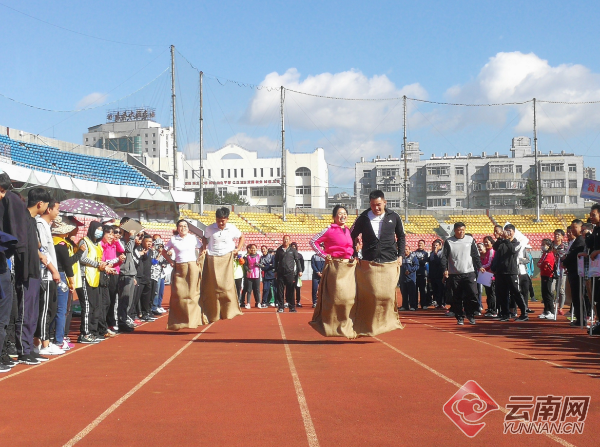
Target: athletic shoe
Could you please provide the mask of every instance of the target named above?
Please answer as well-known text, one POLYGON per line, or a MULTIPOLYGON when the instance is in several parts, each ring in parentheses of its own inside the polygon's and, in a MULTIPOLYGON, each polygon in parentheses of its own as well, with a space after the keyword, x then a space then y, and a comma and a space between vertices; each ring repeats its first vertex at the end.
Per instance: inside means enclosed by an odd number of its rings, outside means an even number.
POLYGON ((134 331, 134 328, 128 325, 124 324, 120 324, 119 328, 119 332, 122 333, 129 333, 134 331))
POLYGON ((63 343, 58 345, 59 348, 65 351, 67 351, 71 349, 70 344, 65 340, 63 340, 63 343))
POLYGON ((510 321, 510 318, 507 316, 504 316, 500 317, 499 321, 502 322, 506 322, 510 321))
POLYGON ((473 317, 468 317, 468 320, 471 325, 475 325, 476 323, 475 318, 473 317))
POLYGON ((464 319, 462 317, 458 317, 460 318, 457 318, 457 325, 464 325, 464 319))
POLYGON ((11 370, 12 366, 11 366, 4 364, 0 363, 0 372, 3 373, 7 372, 11 370))
POLYGON ((105 335, 93 335, 93 338, 98 341, 102 341, 106 339, 104 336, 105 335))
POLYGON ((529 319, 529 317, 525 314, 523 314, 521 315, 514 320, 519 322, 524 321, 528 321, 529 319))
POLYGON ((144 315, 141 319, 142 322, 152 322, 152 320, 151 320, 149 315, 144 315))
POLYGON ((534 297, 532 297, 534 296, 530 297, 530 301, 537 302, 539 301, 534 297))
POLYGON ((409 307, 409 311, 416 311, 416 309, 411 307, 410 309, 409 307))
POLYGON ((547 318, 547 314, 549 314, 548 312, 544 312, 542 313, 537 317, 540 319, 545 319, 547 318))
POLYGON ((31 355, 32 357, 40 362, 44 362, 49 361, 49 358, 47 358, 38 354, 36 354, 30 353, 30 357, 31 355))
POLYGON ((562 309, 558 309, 560 310, 557 310, 557 315, 564 315, 564 311, 563 313, 562 309))
POLYGON ((30 354, 24 355, 26 354, 21 354, 19 355, 18 356, 18 363, 22 364, 31 365, 37 365, 42 363, 30 354))
POLYGON ((284 305, 284 308, 288 308, 289 306, 288 302, 287 304, 286 302, 284 305))
POLYGON ((277 307, 275 303, 270 303, 269 306, 271 307, 275 307, 273 308, 277 307))
POLYGON ((295 313, 298 311, 294 308, 288 310, 290 311, 288 312, 295 313))
POLYGON ((95 338, 92 336, 94 335, 80 335, 78 338, 77 342, 83 344, 92 344, 96 343, 95 338))
POLYGON ((0 364, 6 365, 7 366, 12 367, 18 364, 16 361, 15 361, 5 353, 0 357, 0 364))
POLYGON ((526 311, 528 314, 533 314, 536 312, 532 310, 528 308, 527 308, 526 311))
POLYGON ((434 307, 437 309, 445 309, 445 306, 443 305, 438 305, 434 307))
POLYGON ((316 308, 316 303, 313 303, 312 306, 312 308, 316 308))
POLYGON ((301 303, 297 303, 296 306, 296 307, 300 307, 301 309, 302 305, 301 303))
POLYGON ((158 309, 156 310, 152 310, 152 314, 156 316, 160 316, 162 314, 158 309))
POLYGON ((495 314, 489 311, 487 311, 484 315, 484 317, 496 317, 493 315, 495 314))
POLYGON ((510 318, 516 318, 517 316, 517 314, 515 313, 510 313, 510 318))
POLYGON ((406 308, 402 307, 398 310, 401 311, 406 311, 406 308))
POLYGON ((546 319, 550 320, 554 320, 555 318, 554 313, 553 315, 550 311, 546 316, 546 319))
POLYGON ((475 316, 482 316, 482 313, 478 311, 479 312, 475 312, 474 315, 475 316))
POLYGON ((61 355, 65 353, 65 351, 61 349, 57 346, 54 344, 50 343, 47 347, 41 349, 39 353, 41 355, 50 355, 52 356, 57 355, 61 355))
POLYGON ((251 309, 251 306, 248 302, 245 306, 245 309, 251 309))
POLYGON ((31 352, 36 353, 34 354, 39 354, 40 351, 42 347, 41 344, 39 345, 33 345, 31 352))
POLYGON ((11 341, 6 341, 6 352, 8 356, 14 359, 16 359, 18 357, 18 353, 15 344, 11 341))
POLYGON ((451 312, 452 311, 448 311, 445 313, 445 317, 455 317, 455 313, 451 312))
POLYGON ((117 335, 115 334, 117 333, 110 328, 108 328, 106 332, 109 336, 110 337, 117 335))
POLYGON ((133 320, 133 323, 137 326, 141 325, 142 323, 142 321, 138 318, 137 318, 133 320))
POLYGON ((591 328, 591 334, 594 335, 600 335, 600 323, 597 324, 591 328))
POLYGON ((278 313, 282 313, 284 312, 284 308, 278 308, 277 311, 278 313))
POLYGON ((429 307, 428 306, 424 306, 423 305, 422 310, 427 310, 429 307))

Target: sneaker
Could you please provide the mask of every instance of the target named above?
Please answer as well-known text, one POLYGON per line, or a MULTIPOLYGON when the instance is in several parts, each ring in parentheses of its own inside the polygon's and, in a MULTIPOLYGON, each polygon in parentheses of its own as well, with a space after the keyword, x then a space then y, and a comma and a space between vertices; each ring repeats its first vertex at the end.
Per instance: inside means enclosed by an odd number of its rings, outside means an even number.
POLYGON ((297 303, 296 306, 296 307, 300 307, 301 309, 302 305, 301 303, 297 303))
POLYGON ((288 308, 289 307, 288 303, 285 303, 284 306, 284 308, 288 308))
POLYGON ((160 307, 157 309, 161 314, 167 313, 166 312, 166 310, 164 308, 160 307))
POLYGON ((244 308, 247 309, 251 309, 251 305, 248 303, 247 303, 244 308))
POLYGON ((539 301, 534 297, 532 297, 534 296, 530 297, 530 301, 537 302, 539 301))
POLYGON ((152 310, 152 314, 156 316, 160 316, 162 314, 157 308, 156 310, 152 310))
POLYGON ((39 353, 41 355, 47 355, 52 356, 57 355, 61 355, 65 353, 65 351, 61 349, 57 346, 54 344, 50 343, 47 347, 42 348, 39 353))
POLYGON ((473 317, 468 317, 469 324, 474 325, 476 324, 475 318, 473 317))
POLYGON ((406 311, 406 308, 404 307, 402 307, 398 310, 401 311, 406 311))
POLYGON ((99 342, 104 340, 107 339, 103 336, 105 335, 93 335, 93 337, 95 340, 99 342))
POLYGON ((96 343, 95 338, 92 336, 94 335, 80 335, 78 338, 77 342, 83 344, 92 344, 96 343))
POLYGON ((499 321, 502 322, 506 322, 510 321, 510 318, 507 316, 504 316, 500 317, 499 321))
POLYGON ((528 314, 533 314, 536 312, 532 310, 528 308, 527 308, 526 311, 528 314))
POLYGON ((273 308, 277 307, 275 303, 271 303, 270 302, 269 307, 273 307, 273 308))
POLYGON ((298 312, 297 311, 295 308, 291 308, 290 310, 289 308, 289 312, 294 313, 298 312))
POLYGON ((462 317, 458 317, 460 318, 457 318, 457 325, 464 325, 464 319, 462 317))
POLYGON ((515 313, 510 313, 510 316, 508 317, 512 318, 516 318, 517 316, 517 314, 515 313))
POLYGON ((592 335, 600 335, 600 323, 597 324, 591 328, 590 333, 592 335))
POLYGON ((550 313, 549 312, 546 316, 546 319, 550 320, 554 320, 555 318, 554 314, 550 313))
POLYGON ((484 317, 494 317, 494 313, 490 311, 487 311, 484 315, 484 317))
POLYGON ((474 316, 478 316, 476 317, 482 316, 482 313, 478 311, 474 313, 474 316))
POLYGON ((284 308, 278 308, 277 311, 278 313, 282 313, 284 312, 284 308))
POLYGON ((141 319, 142 322, 152 322, 152 320, 151 320, 149 315, 144 315, 141 319))
POLYGON ((0 357, 0 364, 12 367, 18 364, 18 363, 5 353, 0 357))
POLYGON ((42 347, 41 344, 39 345, 33 345, 31 352, 36 353, 34 354, 39 354, 40 351, 42 347))
POLYGON ((560 316, 564 315, 564 311, 563 313, 562 309, 558 309, 560 310, 557 310, 557 315, 562 315, 560 316))
POLYGON ((22 364, 31 365, 37 365, 41 363, 42 362, 38 360, 30 354, 24 355, 26 354, 22 354, 18 355, 18 363, 22 364))
POLYGON ((122 333, 129 333, 134 331, 134 328, 126 324, 120 324, 119 328, 119 332, 122 333))
POLYGON ((316 308, 316 303, 313 303, 312 306, 312 308, 316 308))
POLYGON ((523 314, 521 315, 514 320, 519 322, 524 321, 528 321, 529 319, 529 317, 525 314, 523 314))
POLYGON ((7 372, 11 370, 12 366, 7 365, 2 363, 0 363, 0 372, 3 373, 7 372))
POLYGON ((63 343, 59 344, 58 345, 59 348, 65 351, 67 351, 71 349, 70 343, 69 343, 65 340, 63 340, 63 343))
POLYGON ((545 319, 547 318, 547 314, 549 313, 546 312, 541 313, 538 317, 540 319, 545 319))
POLYGON ((17 353, 16 345, 11 341, 7 341, 6 344, 6 352, 8 356, 14 359, 16 359, 18 356, 18 351, 17 353))
POLYGON ((423 305, 422 310, 427 310, 429 307, 428 306, 424 306, 423 305))
POLYGON ((114 331, 110 328, 108 329, 107 330, 106 334, 110 336, 108 337, 112 337, 116 335, 116 332, 114 331))
POLYGON ((142 321, 138 318, 137 318, 133 320, 133 323, 137 326, 141 325, 142 323, 142 321))
POLYGON ((49 361, 49 358, 47 358, 38 354, 30 353, 30 356, 39 361, 40 362, 44 362, 49 361))
POLYGON ((451 312, 452 311, 448 311, 445 313, 445 317, 455 317, 455 313, 451 312))
POLYGON ((416 309, 411 307, 410 309, 409 307, 409 311, 416 311, 416 309))

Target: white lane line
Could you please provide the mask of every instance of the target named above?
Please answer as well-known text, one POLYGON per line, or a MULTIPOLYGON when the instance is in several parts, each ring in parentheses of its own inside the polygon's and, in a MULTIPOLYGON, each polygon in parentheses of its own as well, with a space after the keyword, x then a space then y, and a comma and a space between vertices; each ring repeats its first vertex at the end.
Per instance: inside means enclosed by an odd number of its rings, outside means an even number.
MULTIPOLYGON (((51 362, 62 359, 71 354, 76 353, 91 346, 98 345, 96 344, 88 344, 76 349, 72 349, 61 355, 54 356, 47 361, 41 362, 40 364, 31 366, 26 366, 27 368, 18 371, 8 375, 0 378, 0 382, 4 381, 8 379, 40 367, 47 365, 51 362)), ((121 335, 120 333, 114 337, 109 339, 113 339, 121 335)), ((144 323, 138 327, 138 328, 146 324, 148 323, 144 323)), ((163 317, 164 316, 160 316, 157 320, 163 317)), ((107 340, 103 342, 109 342, 107 340)))
POLYGON ((64 445, 64 447, 72 447, 94 429, 105 419, 137 391, 168 365, 196 340, 207 330, 214 324, 212 322, 173 355, 124 395, 114 403, 98 417, 64 445))
POLYGON ((557 367, 571 371, 577 373, 584 374, 592 378, 597 379, 599 375, 596 373, 590 373, 586 372, 573 368, 562 365, 557 363, 530 355, 511 349, 498 346, 476 338, 471 337, 432 325, 423 323, 414 319, 407 319, 419 324, 441 331, 449 333, 454 335, 460 337, 484 344, 507 352, 545 363, 557 367))
POLYGON ((319 447, 319 443, 313 423, 310 414, 306 400, 292 356, 279 315, 280 314, 276 314, 285 350, 297 397, 302 417, 309 446, 312 447, 319 447))
MULTIPOLYGON (((462 385, 446 376, 429 366, 405 353, 397 348, 386 342, 374 336, 373 338, 380 342, 389 348, 398 353, 434 374, 435 375, 454 385, 460 389, 462 385)), ((573 447, 576 445, 573 445, 563 439, 552 434, 544 434, 549 438, 555 441, 561 445, 567 447, 573 447)), ((499 406, 499 410, 508 415, 509 410, 503 407, 499 406)))

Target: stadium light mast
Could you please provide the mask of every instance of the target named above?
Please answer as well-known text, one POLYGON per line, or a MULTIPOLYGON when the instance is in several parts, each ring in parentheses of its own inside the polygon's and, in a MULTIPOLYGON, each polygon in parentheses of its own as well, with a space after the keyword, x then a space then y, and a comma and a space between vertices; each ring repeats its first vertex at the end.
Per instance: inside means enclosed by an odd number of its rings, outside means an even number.
POLYGON ((403 97, 403 146, 404 168, 404 219, 405 223, 409 223, 408 216, 408 195, 407 188, 408 184, 407 151, 407 144, 406 125, 407 111, 406 100, 407 98, 405 94, 403 97))
POLYGON ((541 192, 540 185, 540 177, 538 159, 537 140, 536 117, 536 98, 533 98, 533 125, 534 147, 535 175, 536 175, 535 181, 536 183, 536 222, 540 222, 540 196, 541 192))
POLYGON ((203 73, 201 70, 199 73, 199 154, 200 158, 199 163, 199 192, 200 214, 202 215, 204 211, 203 186, 203 84, 203 73))
POLYGON ((177 166, 177 150, 176 127, 176 103, 175 80, 175 63, 174 54, 175 48, 172 44, 170 48, 171 52, 171 79, 172 101, 172 112, 173 134, 173 189, 175 189, 176 181, 178 177, 177 166))
POLYGON ((285 139, 284 114, 284 107, 285 91, 283 86, 281 86, 281 99, 280 103, 281 113, 281 138, 282 144, 281 148, 282 152, 281 168, 282 190, 282 217, 283 221, 286 221, 286 191, 287 187, 286 178, 286 162, 285 139))

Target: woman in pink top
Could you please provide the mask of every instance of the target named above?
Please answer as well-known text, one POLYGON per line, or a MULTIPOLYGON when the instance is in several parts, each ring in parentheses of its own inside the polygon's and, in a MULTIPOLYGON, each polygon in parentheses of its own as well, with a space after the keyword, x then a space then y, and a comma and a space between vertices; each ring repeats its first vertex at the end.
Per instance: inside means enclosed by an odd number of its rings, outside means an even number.
MULTIPOLYGON (((491 272, 491 266, 495 253, 493 246, 494 242, 495 242, 491 236, 486 236, 483 240, 483 244, 485 248, 486 252, 480 256, 481 260, 482 266, 487 272, 491 272)), ((495 281, 493 278, 490 286, 484 286, 486 294, 486 301, 488 309, 484 316, 491 317, 497 317, 497 310, 495 290, 495 281)))
POLYGON ((353 328, 356 292, 355 276, 356 260, 352 258, 354 251, 353 241, 350 235, 350 229, 346 228, 347 212, 345 207, 338 205, 333 209, 333 217, 334 223, 314 237, 310 242, 313 249, 327 260, 322 273, 317 294, 317 302, 310 326, 324 336, 339 336, 354 340, 357 336, 353 328), (322 242, 324 249, 320 247, 322 242))
POLYGON ((255 306, 258 308, 262 308, 260 293, 260 279, 261 275, 260 262, 260 255, 257 254, 257 248, 255 244, 251 244, 247 246, 247 254, 245 258, 246 261, 244 267, 245 273, 244 286, 240 306, 250 310, 250 301, 251 293, 254 292, 255 306), (243 304, 246 299, 246 305, 243 304))
POLYGON ((99 330, 110 337, 115 336, 118 329, 118 315, 117 317, 118 304, 117 297, 120 266, 125 259, 124 250, 120 242, 114 235, 114 227, 110 225, 102 225, 103 235, 102 239, 99 243, 103 250, 102 260, 113 269, 106 269, 105 272, 101 272, 100 288, 101 306, 101 316, 99 322, 99 330))

